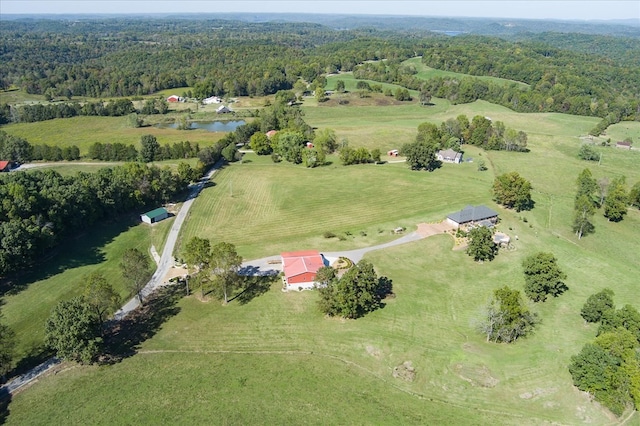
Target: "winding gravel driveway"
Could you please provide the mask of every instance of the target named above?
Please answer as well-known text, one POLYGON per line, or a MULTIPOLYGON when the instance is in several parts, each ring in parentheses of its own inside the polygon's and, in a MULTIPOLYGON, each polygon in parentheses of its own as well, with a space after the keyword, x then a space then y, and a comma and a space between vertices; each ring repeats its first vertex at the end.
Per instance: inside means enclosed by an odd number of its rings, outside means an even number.
MULTIPOLYGON (((200 179, 198 183, 191 185, 189 196, 182 206, 174 221, 166 242, 156 270, 141 292, 144 297, 148 296, 157 288, 163 284, 163 279, 167 274, 173 263, 173 251, 181 228, 195 199, 208 181, 221 166, 222 161, 220 161, 209 170, 205 176, 200 179)), ((59 359, 54 357, 37 366, 25 373, 14 378, 9 382, 0 387, 0 398, 4 395, 13 393, 40 376, 60 363, 59 359)), ((140 305, 138 298, 134 297, 129 301, 119 310, 114 315, 114 320, 119 321, 140 305)))

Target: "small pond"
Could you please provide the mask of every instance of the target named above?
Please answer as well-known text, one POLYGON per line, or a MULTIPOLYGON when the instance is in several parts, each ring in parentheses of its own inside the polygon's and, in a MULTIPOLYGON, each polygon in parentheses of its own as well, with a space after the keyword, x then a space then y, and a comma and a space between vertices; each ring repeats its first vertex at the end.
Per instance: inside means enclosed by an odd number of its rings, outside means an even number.
MULTIPOLYGON (((235 131, 237 127, 238 127, 247 123, 243 120, 232 120, 228 121, 196 121, 190 122, 190 129, 204 129, 209 131, 220 132, 230 132, 235 131)), ((178 129, 178 123, 163 123, 156 126, 162 128, 169 128, 178 129)))

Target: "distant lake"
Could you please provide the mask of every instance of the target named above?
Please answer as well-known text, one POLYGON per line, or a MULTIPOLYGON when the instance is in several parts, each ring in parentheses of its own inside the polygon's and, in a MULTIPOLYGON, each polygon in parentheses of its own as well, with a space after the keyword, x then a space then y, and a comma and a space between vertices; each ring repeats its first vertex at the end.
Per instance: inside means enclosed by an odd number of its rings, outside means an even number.
POLYGON ((433 32, 444 34, 450 36, 455 36, 466 33, 465 32, 465 31, 444 30, 430 30, 433 32))
MULTIPOLYGON (((217 132, 230 132, 235 131, 237 127, 238 127, 247 123, 243 120, 233 120, 229 121, 196 121, 190 122, 190 129, 204 129, 208 131, 217 132)), ((157 127, 162 128, 169 128, 178 129, 178 123, 164 123, 162 124, 158 124, 157 127)))

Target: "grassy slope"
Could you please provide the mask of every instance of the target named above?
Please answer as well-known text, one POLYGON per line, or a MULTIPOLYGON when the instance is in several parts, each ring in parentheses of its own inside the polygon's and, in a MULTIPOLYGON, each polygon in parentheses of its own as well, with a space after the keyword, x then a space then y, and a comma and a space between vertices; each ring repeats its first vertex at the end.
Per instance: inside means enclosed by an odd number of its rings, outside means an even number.
MULTIPOLYGON (((597 119, 549 114, 520 114, 482 102, 454 107, 439 101, 427 110, 414 105, 382 107, 307 107, 307 121, 317 127, 333 127, 339 135, 365 127, 373 136, 386 127, 412 138, 417 124, 428 119, 436 123, 459 114, 483 114, 529 133, 531 154, 483 153, 494 173, 516 170, 534 183, 535 210, 519 214, 501 210, 502 229, 519 236, 515 251, 503 253, 492 263, 475 265, 464 253, 451 251, 451 238, 443 236, 369 255, 379 271, 393 279, 396 296, 386 308, 357 321, 326 320, 316 312, 313 292, 283 294, 276 288, 247 305, 202 304, 192 298, 181 301, 181 313, 167 322, 156 336, 142 345, 145 351, 184 350, 188 353, 150 353, 128 359, 115 367, 78 369, 50 378, 12 401, 9 424, 39 423, 38 419, 64 419, 72 424, 103 408, 105 399, 132 412, 130 422, 153 423, 163 419, 192 418, 196 422, 209 412, 228 413, 227 423, 256 422, 256 401, 267 408, 281 404, 288 389, 317 392, 300 382, 319 373, 308 365, 323 365, 318 397, 295 401, 296 412, 311 423, 342 422, 331 410, 337 404, 345 422, 360 418, 363 423, 418 423, 469 420, 473 423, 608 423, 607 416, 573 388, 565 365, 596 330, 584 326, 578 312, 586 297, 606 286, 615 289, 618 304, 637 303, 637 245, 640 214, 632 210, 621 224, 608 223, 600 214, 596 217, 596 233, 578 242, 569 230, 575 176, 588 165, 597 177, 625 173, 630 184, 640 179, 639 154, 607 148, 600 168, 575 159, 580 139, 597 119), (544 320, 534 336, 511 346, 487 344, 473 331, 483 304, 493 289, 504 284, 522 288, 521 258, 538 250, 552 251, 568 274, 569 293, 535 308, 544 320), (419 374, 413 384, 391 378, 391 367, 411 359, 419 374), (202 351, 313 351, 314 356, 271 354, 201 355, 202 351), (396 387, 446 403, 441 406, 395 391, 396 387), (334 356, 361 366, 350 368, 326 359, 334 356), (387 417, 378 405, 410 417, 387 417), (138 387, 126 384, 133 374, 144 378, 138 387), (356 393, 364 397, 343 404, 346 396, 356 393), (495 387, 481 387, 492 377, 499 380, 495 387), (241 392, 220 392, 244 385, 241 392), (177 402, 167 394, 186 395, 177 402)), ((185 236, 196 235, 234 242, 245 257, 274 254, 281 250, 313 247, 332 250, 367 245, 390 238, 377 230, 435 220, 468 203, 490 203, 491 172, 477 173, 473 164, 447 165, 432 174, 409 172, 403 165, 331 167, 308 170, 251 156, 253 162, 231 166, 220 173, 194 206, 185 236), (325 230, 354 233, 345 241, 326 240, 320 236, 325 230)), ((290 405, 277 411, 265 410, 265 423, 287 422, 290 405)), ((360 138, 352 144, 379 148, 381 137, 360 138)))
POLYGON ((123 298, 129 296, 122 280, 119 266, 124 250, 128 248, 137 248, 143 252, 148 252, 152 242, 160 250, 172 223, 173 219, 162 222, 153 227, 143 225, 134 217, 121 219, 116 223, 95 226, 92 230, 87 231, 68 241, 57 249, 49 260, 30 273, 21 275, 13 281, 24 289, 18 293, 4 296, 2 311, 6 323, 16 332, 18 339, 15 359, 19 359, 25 356, 38 354, 43 338, 43 325, 51 310, 57 302, 81 294, 84 287, 83 277, 93 272, 101 272, 120 294, 123 298))

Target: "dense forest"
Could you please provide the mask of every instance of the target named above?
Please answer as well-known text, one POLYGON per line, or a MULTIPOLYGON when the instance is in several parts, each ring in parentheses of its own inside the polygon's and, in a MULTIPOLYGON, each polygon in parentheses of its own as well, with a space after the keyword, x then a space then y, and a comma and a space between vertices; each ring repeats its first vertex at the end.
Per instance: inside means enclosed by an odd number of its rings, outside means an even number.
MULTIPOLYGON (((601 117, 602 121, 591 133, 600 134, 608 125, 624 120, 636 120, 640 115, 640 39, 595 35, 545 33, 531 34, 519 33, 510 40, 477 35, 448 36, 423 30, 410 33, 362 27, 350 30, 339 30, 313 23, 249 22, 214 19, 167 19, 141 20, 122 18, 76 20, 4 21, 0 31, 0 88, 18 87, 29 93, 54 98, 134 96, 146 95, 165 89, 192 87, 193 96, 200 99, 210 96, 261 96, 292 88, 299 79, 311 83, 327 73, 352 71, 359 78, 395 83, 459 103, 483 99, 523 112, 549 111, 601 117), (478 76, 491 76, 514 80, 512 86, 471 77, 463 78, 441 77, 425 81, 415 77, 416 69, 399 66, 402 60, 421 55, 424 64, 433 68, 478 76), (367 62, 385 59, 384 64, 367 62)), ((14 112, 2 107, 3 121, 29 121, 29 110, 14 112)), ((70 107, 68 113, 84 113, 77 107, 70 107)), ((98 114, 113 115, 108 110, 98 114)))

